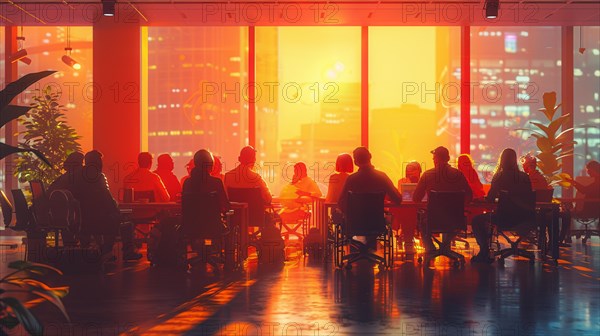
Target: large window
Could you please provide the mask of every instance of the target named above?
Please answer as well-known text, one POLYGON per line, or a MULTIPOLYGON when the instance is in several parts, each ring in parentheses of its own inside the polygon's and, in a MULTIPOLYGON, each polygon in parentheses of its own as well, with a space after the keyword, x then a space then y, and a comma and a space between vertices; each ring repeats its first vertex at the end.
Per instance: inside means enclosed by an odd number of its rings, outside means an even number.
POLYGON ((501 151, 507 147, 514 148, 519 156, 536 151, 535 140, 526 129, 532 128, 531 121, 545 121, 543 114, 537 110, 543 106, 542 96, 544 92, 556 91, 559 102, 561 98, 561 31, 560 27, 488 27, 471 27, 471 87, 472 91, 471 116, 471 151, 473 158, 483 171, 490 173, 501 151))
POLYGON ((168 153, 174 158, 175 166, 174 173, 180 177, 186 174, 185 165, 192 158, 195 151, 204 148, 221 157, 225 171, 235 167, 240 147, 247 143, 247 76, 247 28, 241 27, 148 27, 148 65, 147 69, 148 87, 148 150, 154 154, 168 153))
POLYGON ((460 96, 460 77, 456 75, 460 70, 460 27, 369 27, 369 147, 372 152, 374 166, 388 173, 392 180, 396 181, 403 176, 406 163, 415 160, 421 163, 424 170, 432 166, 430 151, 440 145, 448 147, 453 155, 457 153, 460 140, 460 96))
POLYGON ((334 170, 337 154, 351 151, 360 144, 360 120, 361 92, 360 85, 361 27, 256 27, 257 57, 256 80, 262 94, 257 100, 257 145, 264 172, 273 193, 277 195, 285 183, 289 183, 293 174, 291 164, 302 161, 307 164, 310 176, 316 180, 325 194, 328 177, 334 170))
POLYGON ((586 162, 600 159, 600 27, 575 27, 574 32, 574 104, 574 139, 577 143, 575 147, 574 172, 576 176, 584 174, 586 162), (579 48, 586 48, 580 53, 579 48))

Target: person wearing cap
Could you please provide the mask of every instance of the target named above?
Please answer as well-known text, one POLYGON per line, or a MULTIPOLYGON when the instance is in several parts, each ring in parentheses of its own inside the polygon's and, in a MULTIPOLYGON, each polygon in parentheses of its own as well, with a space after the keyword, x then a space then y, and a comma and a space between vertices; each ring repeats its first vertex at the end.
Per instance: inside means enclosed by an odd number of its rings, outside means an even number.
MULTIPOLYGON (((353 152, 354 165, 358 166, 358 171, 348 176, 341 193, 338 202, 339 207, 343 213, 347 213, 347 196, 349 191, 361 193, 376 192, 384 192, 393 204, 400 204, 402 199, 400 194, 389 177, 384 172, 376 170, 371 163, 372 155, 366 147, 358 147, 353 152)), ((376 248, 376 236, 368 236, 366 239, 366 245, 372 249, 376 248)))
POLYGON ((260 188, 262 201, 267 205, 271 203, 272 197, 271 193, 265 182, 260 175, 253 170, 256 162, 256 150, 251 146, 246 146, 241 149, 238 159, 239 161, 239 165, 225 174, 224 179, 225 188, 260 188))
POLYGON ((181 193, 181 185, 178 179, 173 172, 174 166, 174 162, 172 157, 168 154, 160 154, 157 159, 157 169, 153 172, 160 177, 168 192, 170 197, 171 201, 175 202, 181 193))
POLYGON ((138 156, 138 168, 124 178, 124 189, 132 188, 135 192, 152 191, 154 196, 154 202, 169 202, 171 198, 159 175, 156 174, 150 171, 153 159, 152 155, 148 152, 141 152, 138 156))
MULTIPOLYGON (((442 146, 440 146, 430 152, 433 154, 434 168, 425 171, 419 181, 413 194, 413 202, 421 202, 428 192, 432 190, 441 191, 460 191, 464 192, 465 204, 470 202, 473 198, 473 194, 468 182, 465 177, 458 169, 454 168, 449 165, 450 157, 448 149, 442 146)), ((433 251, 435 248, 431 235, 423 234, 423 240, 426 251, 433 251)), ((446 239, 453 239, 451 237, 446 239)))
POLYGON ((536 191, 537 190, 544 190, 551 189, 546 179, 537 168, 537 160, 534 156, 528 155, 522 158, 522 164, 523 170, 529 177, 531 184, 532 190, 536 191))

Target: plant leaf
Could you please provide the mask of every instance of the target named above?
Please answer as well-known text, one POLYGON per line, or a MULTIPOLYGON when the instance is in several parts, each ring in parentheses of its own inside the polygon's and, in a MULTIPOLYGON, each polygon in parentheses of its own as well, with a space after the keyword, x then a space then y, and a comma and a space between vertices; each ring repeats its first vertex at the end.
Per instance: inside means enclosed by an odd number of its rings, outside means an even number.
POLYGON ((4 113, 4 109, 15 97, 21 93, 28 87, 39 80, 52 74, 57 71, 40 71, 42 72, 31 73, 26 75, 15 81, 8 84, 0 93, 0 114, 4 113))
POLYGON ((58 296, 54 293, 52 291, 32 290, 31 292, 34 294, 39 296, 43 298, 57 307, 68 321, 70 322, 70 319, 62 302, 58 296))
POLYGON ((11 297, 3 297, 5 298, 0 298, 0 302, 4 303, 11 308, 14 312, 16 317, 27 331, 32 335, 43 335, 43 327, 36 318, 20 301, 15 298, 11 297))
POLYGON ((58 269, 54 267, 47 265, 39 263, 30 262, 26 261, 18 260, 19 261, 14 261, 10 263, 9 263, 8 267, 12 269, 20 270, 41 269, 46 270, 50 270, 62 276, 62 272, 58 269))

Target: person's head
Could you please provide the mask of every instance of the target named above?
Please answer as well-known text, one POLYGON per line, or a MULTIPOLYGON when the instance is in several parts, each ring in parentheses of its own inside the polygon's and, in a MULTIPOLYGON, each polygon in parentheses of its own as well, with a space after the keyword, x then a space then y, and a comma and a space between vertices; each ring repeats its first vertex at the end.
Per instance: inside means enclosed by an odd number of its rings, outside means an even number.
POLYGON ((172 157, 168 154, 162 154, 158 156, 157 161, 157 168, 158 170, 171 171, 174 169, 174 162, 172 157))
POLYGON ((241 149, 240 154, 238 158, 239 162, 244 165, 253 165, 256 161, 256 150, 251 146, 246 146, 241 149))
POLYGON ((596 178, 596 179, 600 177, 600 164, 598 161, 594 160, 590 161, 586 164, 586 169, 589 176, 596 178))
POLYGON ((102 171, 103 160, 102 162, 102 160, 103 154, 97 150, 93 150, 88 152, 87 152, 84 157, 85 166, 87 167, 91 167, 91 166, 95 167, 98 171, 102 171))
POLYGON ((371 160, 372 156, 368 149, 365 147, 360 146, 362 147, 357 147, 353 152, 354 163, 359 167, 363 167, 372 165, 371 164, 371 160))
POLYGON ((186 167, 188 175, 191 174, 192 169, 195 167, 194 163, 194 159, 192 159, 194 158, 190 159, 188 163, 187 163, 185 167, 186 167))
POLYGON ((474 162, 469 154, 461 154, 457 159, 457 167, 460 171, 465 172, 469 171, 474 168, 474 162))
POLYGON ((421 165, 416 161, 411 161, 406 165, 405 172, 405 177, 409 179, 411 183, 417 183, 420 178, 420 177, 422 170, 421 165))
POLYGON ((337 156, 335 169, 337 172, 344 173, 352 173, 354 168, 353 165, 353 160, 351 155, 347 153, 342 153, 337 156))
POLYGON ((153 157, 151 153, 147 152, 142 152, 138 154, 138 164, 139 168, 145 168, 150 169, 152 165, 153 157))
POLYGON ((294 165, 294 174, 292 180, 292 184, 296 183, 297 182, 302 178, 307 176, 307 168, 304 162, 299 162, 294 165))
POLYGON ((429 152, 434 155, 433 156, 434 166, 438 166, 447 164, 450 160, 450 157, 449 152, 447 148, 442 146, 440 146, 429 152))
POLYGON ((222 163, 219 156, 213 156, 214 162, 213 168, 211 172, 211 175, 218 177, 219 177, 223 170, 222 163))
POLYGON ((202 149, 195 153, 193 161, 194 161, 194 169, 198 168, 204 173, 209 173, 213 170, 214 162, 214 157, 208 150, 202 149))
POLYGON ((524 171, 528 174, 532 173, 533 172, 537 169, 537 158, 531 155, 526 155, 521 159, 521 163, 524 171))
POLYGON ((64 167, 65 171, 70 172, 77 169, 77 168, 81 168, 83 165, 84 158, 84 154, 80 152, 74 152, 70 154, 69 154, 65 160, 63 164, 63 169, 64 167))
POLYGON ((503 171, 518 171, 517 154, 513 149, 509 148, 505 148, 500 155, 498 163, 495 170, 495 173, 503 171))

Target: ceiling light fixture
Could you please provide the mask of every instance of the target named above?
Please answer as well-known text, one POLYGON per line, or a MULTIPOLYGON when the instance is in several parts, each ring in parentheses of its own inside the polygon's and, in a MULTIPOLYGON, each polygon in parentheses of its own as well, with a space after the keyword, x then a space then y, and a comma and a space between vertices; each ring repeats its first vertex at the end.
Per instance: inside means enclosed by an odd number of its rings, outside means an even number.
POLYGON ((499 9, 499 0, 485 0, 484 7, 486 15, 486 18, 491 19, 495 19, 498 17, 499 9))
POLYGON ((105 16, 111 17, 115 15, 115 8, 116 0, 102 0, 102 4, 103 14, 105 16))
POLYGON ((67 27, 67 46, 65 49, 65 55, 62 56, 62 61, 67 65, 72 68, 76 70, 80 70, 81 69, 81 65, 71 57, 72 47, 71 49, 70 40, 70 27, 67 27))

